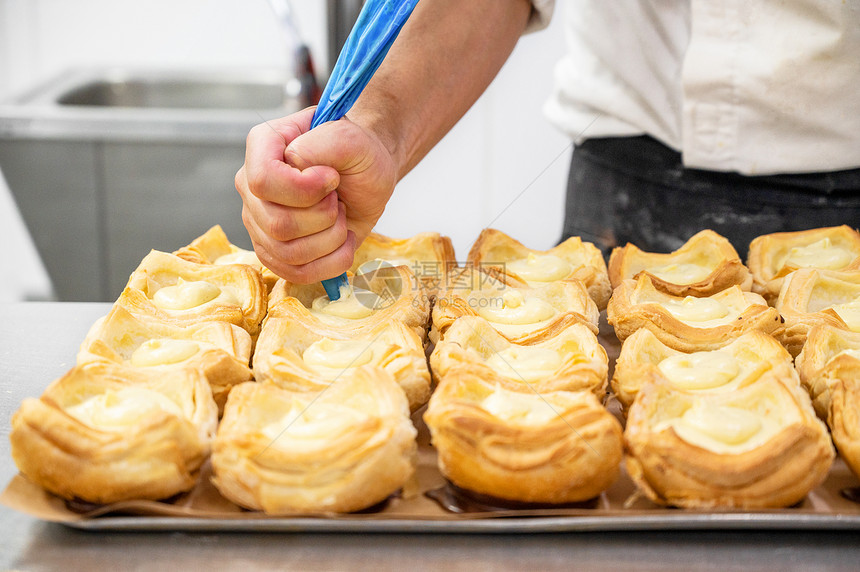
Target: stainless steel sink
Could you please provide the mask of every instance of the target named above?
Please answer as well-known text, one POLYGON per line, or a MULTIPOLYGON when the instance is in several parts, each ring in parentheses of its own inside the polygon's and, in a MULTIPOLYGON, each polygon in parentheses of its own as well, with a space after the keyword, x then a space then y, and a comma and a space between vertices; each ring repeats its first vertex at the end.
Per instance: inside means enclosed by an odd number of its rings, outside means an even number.
POLYGON ((96 80, 71 89, 57 97, 58 105, 109 107, 180 109, 268 109, 279 108, 296 98, 290 95, 289 84, 242 81, 224 81, 201 79, 193 80, 174 78, 143 78, 132 77, 123 79, 108 79, 96 80))
POLYGON ((250 246, 241 219, 241 202, 233 186, 233 177, 243 161, 245 137, 252 125, 297 111, 307 104, 299 98, 300 82, 275 69, 227 72, 114 69, 71 70, 0 106, 0 166, 53 282, 60 300, 112 301, 118 296, 128 276, 149 249, 174 250, 215 224, 221 224, 235 243, 250 246))

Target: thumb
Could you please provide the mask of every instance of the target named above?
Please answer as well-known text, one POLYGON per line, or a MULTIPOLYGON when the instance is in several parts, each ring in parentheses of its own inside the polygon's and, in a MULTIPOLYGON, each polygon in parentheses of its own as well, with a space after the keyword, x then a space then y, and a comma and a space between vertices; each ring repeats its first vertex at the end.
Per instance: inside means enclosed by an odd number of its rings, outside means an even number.
POLYGON ((284 152, 284 161, 301 170, 320 165, 332 167, 341 173, 348 173, 358 169, 367 156, 370 139, 363 129, 345 118, 325 123, 312 130, 306 132, 292 140, 287 146, 284 152))

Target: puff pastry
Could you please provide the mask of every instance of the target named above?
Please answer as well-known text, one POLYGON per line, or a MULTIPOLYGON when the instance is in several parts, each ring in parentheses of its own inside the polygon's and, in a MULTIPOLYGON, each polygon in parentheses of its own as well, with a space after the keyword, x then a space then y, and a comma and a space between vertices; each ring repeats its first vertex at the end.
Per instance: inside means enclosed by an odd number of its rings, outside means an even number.
POLYGON ((274 273, 262 264, 254 251, 244 249, 232 244, 220 225, 215 225, 205 233, 194 240, 188 245, 172 253, 193 263, 204 264, 224 265, 231 264, 244 264, 252 267, 260 273, 268 292, 271 290, 278 278, 274 273))
POLYGON ((246 508, 272 513, 319 511, 349 512, 364 509, 382 501, 403 486, 413 473, 416 453, 416 431, 409 418, 408 406, 402 391, 385 370, 362 366, 354 375, 318 393, 291 392, 270 384, 250 383, 239 385, 231 392, 214 446, 212 464, 215 474, 213 482, 225 497, 246 508))
POLYGON ((820 269, 805 268, 795 271, 786 277, 775 305, 785 320, 785 327, 778 338, 794 356, 798 355, 804 345, 809 329, 816 324, 827 324, 837 328, 860 332, 860 271, 832 271, 820 269))
POLYGON ((151 320, 141 321, 121 306, 115 305, 107 315, 96 322, 91 328, 80 348, 77 358, 78 365, 102 360, 126 366, 143 368, 153 373, 174 369, 192 368, 199 371, 208 382, 219 410, 223 410, 229 390, 235 385, 252 379, 250 364, 252 341, 248 333, 236 325, 223 322, 206 322, 182 327, 151 320))
POLYGON ((641 328, 628 337, 622 345, 611 382, 612 390, 625 411, 631 406, 640 390, 647 383, 662 382, 681 391, 693 392, 718 393, 735 391, 758 381, 767 373, 771 373, 771 377, 789 384, 798 385, 799 381, 792 363, 792 357, 772 336, 756 330, 749 330, 719 349, 690 352, 676 350, 664 344, 649 329, 641 328))
POLYGON ((487 382, 473 372, 446 377, 433 394, 424 417, 438 455, 439 469, 444 476, 459 487, 505 500, 540 503, 563 503, 581 501, 595 497, 617 478, 622 456, 621 426, 590 392, 551 392, 539 394, 508 390, 500 385, 487 382))
POLYGON ((810 395, 817 414, 827 422, 834 442, 840 454, 854 473, 860 479, 860 333, 846 331, 827 325, 817 325, 810 330, 807 341, 796 361, 800 378, 810 395))
POLYGON ((608 371, 608 359, 605 351, 590 328, 581 323, 573 323, 550 338, 530 344, 514 344, 499 333, 485 320, 478 316, 464 316, 453 323, 440 343, 436 345, 430 357, 432 372, 437 380, 460 376, 464 372, 512 391, 543 393, 553 391, 591 391, 601 400, 605 395, 608 371))
POLYGON ((614 326, 617 337, 622 341, 641 328, 648 328, 663 343, 675 349, 686 352, 717 349, 746 331, 757 330, 773 334, 782 327, 781 317, 775 309, 768 306, 760 295, 744 291, 738 286, 734 286, 708 297, 681 297, 669 295, 655 288, 649 275, 643 274, 636 280, 624 280, 614 291, 607 309, 608 322, 614 326))
POLYGON ((331 304, 321 284, 300 285, 280 279, 270 295, 269 313, 291 314, 312 325, 313 329, 335 327, 344 332, 367 329, 389 321, 400 321, 415 331, 423 341, 426 335, 430 312, 430 301, 421 287, 416 287, 416 279, 407 266, 381 267, 369 273, 347 276, 352 290, 331 304))
POLYGON ((206 321, 222 321, 238 325, 254 336, 259 332, 259 328, 266 311, 267 298, 265 287, 259 273, 249 266, 239 264, 219 266, 190 262, 171 254, 152 250, 132 274, 117 303, 141 319, 149 318, 179 326, 184 326, 206 321))
POLYGON ((646 252, 631 244, 614 248, 610 256, 608 272, 612 287, 618 287, 623 280, 634 279, 643 274, 647 274, 657 289, 675 296, 709 296, 732 286, 739 286, 743 290, 751 290, 753 276, 742 262, 736 250, 726 238, 711 230, 703 230, 696 234, 677 250, 667 254, 646 252))
POLYGON ((372 232, 356 250, 351 271, 356 274, 362 273, 361 269, 376 260, 382 260, 394 266, 407 266, 417 278, 420 284, 427 289, 430 295, 435 295, 443 288, 449 273, 457 268, 456 255, 450 238, 435 232, 423 232, 406 239, 396 239, 372 232))
POLYGON ((445 294, 438 298, 433 308, 430 339, 435 345, 455 320, 464 316, 475 315, 482 317, 511 342, 527 344, 550 338, 573 323, 585 323, 596 335, 599 316, 597 307, 582 282, 575 280, 553 282, 539 288, 528 288, 519 279, 503 274, 487 274, 482 271, 465 269, 459 277, 455 277, 445 294))
POLYGON ((293 391, 320 391, 353 375, 359 366, 370 366, 386 369, 404 391, 412 412, 427 403, 430 393, 431 381, 422 341, 412 329, 397 321, 378 322, 367 328, 347 333, 333 326, 312 325, 306 322, 301 314, 282 313, 280 304, 267 318, 258 340, 254 356, 254 373, 258 382, 268 382, 293 391))
POLYGON ((748 266, 753 274, 753 291, 760 293, 772 304, 779 294, 785 276, 796 270, 809 267, 830 270, 860 270, 860 233, 846 225, 841 226, 821 228, 802 231, 775 233, 757 237, 749 245, 748 266))
POLYGON ((473 245, 468 256, 468 263, 480 267, 488 267, 497 266, 507 273, 517 277, 532 287, 539 287, 558 280, 579 280, 584 283, 590 295, 600 310, 604 309, 611 293, 606 264, 600 251, 593 244, 583 241, 578 237, 571 237, 554 247, 546 251, 530 249, 506 234, 496 229, 484 229, 473 245))
POLYGON ((18 468, 27 478, 51 492, 67 499, 79 499, 94 503, 109 503, 132 499, 162 499, 193 488, 197 470, 209 454, 217 422, 217 409, 205 379, 194 369, 176 369, 156 373, 105 362, 94 362, 74 367, 66 375, 52 383, 39 399, 26 399, 12 418, 12 455, 18 468))
POLYGON ((805 392, 798 386, 764 378, 756 383, 729 393, 693 394, 680 391, 665 384, 655 383, 644 386, 630 410, 625 431, 626 461, 628 472, 641 491, 655 503, 688 508, 730 507, 747 509, 785 507, 795 504, 825 479, 835 455, 826 427, 815 415, 805 392))

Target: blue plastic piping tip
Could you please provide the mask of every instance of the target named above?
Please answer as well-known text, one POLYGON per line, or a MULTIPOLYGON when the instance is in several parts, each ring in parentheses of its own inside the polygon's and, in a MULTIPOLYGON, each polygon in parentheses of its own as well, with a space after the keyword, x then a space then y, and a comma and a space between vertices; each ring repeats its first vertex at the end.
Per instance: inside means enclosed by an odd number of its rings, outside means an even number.
POLYGON ((340 291, 342 286, 348 286, 347 274, 343 272, 343 274, 334 278, 328 279, 322 281, 323 286, 328 296, 330 301, 338 300, 340 297, 340 291))

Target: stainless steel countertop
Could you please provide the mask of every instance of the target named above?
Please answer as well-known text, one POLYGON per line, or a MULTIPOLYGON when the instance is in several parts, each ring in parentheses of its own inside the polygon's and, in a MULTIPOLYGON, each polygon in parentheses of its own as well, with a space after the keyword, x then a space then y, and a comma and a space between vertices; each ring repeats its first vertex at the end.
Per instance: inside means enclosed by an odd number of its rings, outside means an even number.
MULTIPOLYGON (((860 561, 860 538, 855 531, 842 532, 740 531, 606 532, 551 533, 510 535, 242 533, 180 532, 129 533, 119 532, 87 532, 49 524, 0 506, 0 570, 92 570, 97 569, 174 570, 363 570, 444 569, 449 571, 503 569, 561 570, 721 570, 856 570, 860 561)), ((72 365, 76 351, 91 323, 108 311, 110 304, 70 303, 0 304, 0 486, 4 486, 16 473, 9 451, 9 418, 24 397, 38 396, 47 385, 72 365)))

